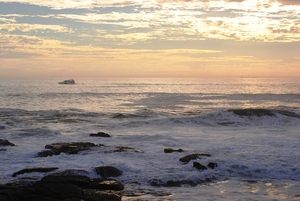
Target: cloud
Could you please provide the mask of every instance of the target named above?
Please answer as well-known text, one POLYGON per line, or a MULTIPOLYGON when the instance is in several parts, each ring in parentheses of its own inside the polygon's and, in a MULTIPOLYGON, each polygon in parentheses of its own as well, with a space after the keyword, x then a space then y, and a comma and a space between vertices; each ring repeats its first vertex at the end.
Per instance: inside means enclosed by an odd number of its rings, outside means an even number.
POLYGON ((284 5, 300 5, 300 1, 298 0, 276 0, 279 2, 284 5))
POLYGON ((43 30, 49 30, 57 32, 64 32, 69 33, 70 31, 70 29, 66 27, 59 25, 51 25, 33 24, 29 24, 25 23, 21 24, 15 23, 14 24, 10 23, 8 24, 0 24, 0 30, 6 30, 9 32, 15 31, 17 30, 22 32, 26 32, 35 31, 35 32, 43 30))

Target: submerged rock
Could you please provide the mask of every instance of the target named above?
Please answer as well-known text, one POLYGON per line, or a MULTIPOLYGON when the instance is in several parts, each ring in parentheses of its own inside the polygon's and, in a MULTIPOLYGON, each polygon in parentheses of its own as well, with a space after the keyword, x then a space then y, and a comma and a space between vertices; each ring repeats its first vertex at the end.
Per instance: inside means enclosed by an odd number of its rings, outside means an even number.
POLYGON ((0 140, 0 146, 14 146, 16 145, 12 143, 7 140, 1 139, 0 140))
POLYGON ((55 167, 50 168, 52 167, 48 168, 50 167, 38 167, 36 168, 29 168, 23 169, 17 172, 13 173, 12 177, 16 177, 18 175, 26 173, 39 172, 40 172, 44 173, 53 171, 59 169, 55 167))
POLYGON ((183 152, 183 150, 181 149, 175 149, 169 148, 165 148, 164 151, 164 153, 168 153, 179 152, 183 152))
POLYGON ((95 137, 112 137, 108 134, 103 132, 99 132, 95 134, 96 133, 93 133, 88 136, 95 137))

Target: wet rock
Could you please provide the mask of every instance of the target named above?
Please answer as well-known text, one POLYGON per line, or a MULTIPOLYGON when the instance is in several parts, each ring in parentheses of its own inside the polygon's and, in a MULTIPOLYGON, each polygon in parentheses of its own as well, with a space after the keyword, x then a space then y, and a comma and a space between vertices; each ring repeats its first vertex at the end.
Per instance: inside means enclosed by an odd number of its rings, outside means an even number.
POLYGON ((165 182, 161 180, 157 179, 153 179, 149 181, 149 183, 151 186, 162 187, 182 187, 180 186, 185 185, 196 186, 198 184, 205 182, 201 180, 197 181, 187 180, 169 180, 165 182))
POLYGON ((164 153, 168 153, 179 152, 183 152, 183 150, 181 149, 175 149, 169 148, 165 148, 164 151, 164 153))
POLYGON ((70 154, 77 154, 78 152, 88 150, 92 148, 93 147, 98 146, 93 143, 87 142, 67 142, 65 143, 56 143, 50 144, 45 146, 46 149, 50 149, 51 150, 46 150, 38 153, 37 157, 45 157, 49 156, 58 155, 61 153, 70 154))
POLYGON ((207 166, 212 169, 216 169, 214 168, 218 167, 218 164, 213 162, 210 162, 207 166))
POLYGON ((179 161, 180 161, 186 164, 192 160, 196 160, 197 159, 201 157, 199 156, 203 156, 210 157, 212 156, 210 154, 202 153, 198 153, 194 154, 190 154, 179 159, 179 161))
POLYGON ((14 146, 16 145, 12 143, 7 140, 1 139, 0 140, 0 146, 14 146))
POLYGON ((197 162, 194 162, 193 165, 193 167, 197 168, 199 170, 206 170, 207 168, 207 167, 197 162))
POLYGON ((95 134, 95 133, 90 134, 91 137, 112 137, 108 134, 103 132, 99 132, 95 134))
POLYGON ((272 116, 276 115, 270 110, 266 109, 232 109, 227 111, 232 112, 236 115, 243 116, 272 116))
POLYGON ((98 175, 99 175, 103 178, 112 177, 117 177, 122 175, 122 171, 114 167, 110 166, 99 166, 101 167, 96 167, 95 169, 98 175))
POLYGON ((16 177, 18 175, 26 173, 39 172, 40 172, 44 173, 53 171, 59 169, 54 167, 52 168, 42 167, 38 167, 36 168, 29 168, 23 169, 17 172, 13 173, 12 177, 16 177))

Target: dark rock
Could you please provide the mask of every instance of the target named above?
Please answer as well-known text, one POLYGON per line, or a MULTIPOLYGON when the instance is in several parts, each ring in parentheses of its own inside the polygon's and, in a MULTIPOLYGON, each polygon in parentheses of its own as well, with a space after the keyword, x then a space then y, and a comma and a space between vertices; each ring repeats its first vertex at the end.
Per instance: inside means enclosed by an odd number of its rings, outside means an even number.
POLYGON ((81 198, 83 193, 83 190, 74 184, 70 183, 50 182, 41 181, 36 184, 34 188, 36 194, 41 196, 46 197, 58 199, 78 198, 81 198))
POLYGON ((179 161, 180 161, 186 164, 190 161, 192 160, 196 160, 197 159, 201 157, 199 156, 203 156, 210 157, 212 156, 210 154, 202 153, 197 153, 195 154, 190 154, 179 159, 179 161))
POLYGON ((0 188, 0 200, 3 201, 13 201, 22 200, 22 196, 23 198, 25 194, 24 193, 23 188, 22 188, 18 186, 7 186, 9 187, 0 188))
MULTIPOLYGON (((32 194, 24 196, 24 200, 23 198, 22 201, 60 201, 57 199, 44 197, 37 195, 32 194)), ((80 199, 75 200, 74 198, 74 201, 79 201, 82 199, 80 199)), ((68 201, 67 200, 69 201, 69 199, 64 199, 64 201, 68 201)), ((73 201, 73 199, 71 200, 73 201)))
POLYGON ((197 168, 199 170, 205 170, 208 168, 203 165, 197 162, 194 162, 193 165, 193 167, 197 168))
POLYGON ((88 150, 96 146, 94 143, 86 142, 67 142, 65 143, 55 143, 48 145, 45 146, 46 149, 51 149, 49 150, 43 151, 38 153, 38 157, 45 157, 55 155, 59 155, 60 153, 71 154, 77 154, 78 152, 88 150))
POLYGON ((112 137, 108 134, 103 132, 99 132, 96 134, 93 133, 89 135, 92 137, 112 137))
POLYGON ((16 146, 14 144, 8 141, 9 140, 0 139, 0 146, 16 146))
POLYGON ((55 168, 40 167, 36 167, 38 168, 27 168, 14 173, 13 173, 12 177, 16 177, 18 175, 26 173, 39 172, 46 173, 44 172, 49 172, 59 169, 54 167, 55 168))
POLYGON ((90 201, 97 200, 117 201, 121 201, 121 196, 120 191, 124 189, 123 184, 115 180, 110 180, 98 179, 92 180, 86 176, 57 176, 49 175, 44 177, 39 181, 32 185, 25 186, 13 184, 0 185, 0 200, 3 201, 56 201, 60 200, 69 201, 79 201, 83 200, 90 201))
POLYGON ((149 181, 149 183, 151 186, 162 187, 182 187, 180 186, 185 185, 196 186, 198 184, 205 182, 201 180, 200 181, 184 180, 169 180, 165 182, 161 181, 163 180, 155 179, 153 179, 149 181))
POLYGON ((232 109, 227 111, 232 112, 236 115, 243 116, 272 116, 276 115, 270 110, 266 109, 232 109))
POLYGON ((101 167, 96 167, 95 169, 98 175, 99 174, 102 178, 113 177, 117 177, 122 175, 122 171, 114 167, 110 166, 99 166, 101 167))
POLYGON ((210 162, 208 165, 209 168, 214 169, 219 166, 217 165, 219 164, 212 162, 210 162))
POLYGON ((5 126, 0 126, 0 130, 4 130, 5 128, 5 126))
POLYGON ((6 149, 4 149, 0 148, 0 151, 6 151, 6 149))
POLYGON ((183 150, 181 149, 175 149, 169 148, 165 148, 164 151, 164 153, 168 153, 179 152, 183 152, 183 150))

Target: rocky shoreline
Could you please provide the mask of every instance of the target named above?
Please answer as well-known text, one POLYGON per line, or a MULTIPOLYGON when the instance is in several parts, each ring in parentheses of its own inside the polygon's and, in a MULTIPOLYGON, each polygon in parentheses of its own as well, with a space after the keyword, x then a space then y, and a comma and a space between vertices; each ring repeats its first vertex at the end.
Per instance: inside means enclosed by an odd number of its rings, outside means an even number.
MULTIPOLYGON (((124 172, 112 166, 101 166, 97 167, 93 167, 99 178, 88 178, 88 171, 71 169, 67 170, 61 170, 56 167, 35 167, 22 169, 12 174, 12 177, 17 177, 17 182, 0 185, 0 201, 33 201, 37 200, 54 201, 60 200, 69 201, 78 201, 82 200, 87 201, 105 200, 112 201, 118 201, 122 199, 122 196, 135 197, 148 194, 159 196, 169 196, 169 192, 138 189, 134 190, 130 189, 125 189, 125 185, 132 185, 130 184, 124 184, 114 178, 123 175, 124 172), (46 174, 39 180, 33 179, 29 177, 20 177, 19 175, 34 173, 35 172, 46 174)), ((62 153, 67 154, 77 154, 85 151, 97 149, 103 150, 104 153, 123 152, 133 152, 142 153, 144 152, 131 147, 113 146, 108 146, 101 144, 96 144, 89 142, 59 142, 45 145, 45 149, 37 153, 35 157, 51 157, 62 153)), ((201 184, 214 181, 217 178, 205 178, 197 181, 193 180, 176 180, 162 181, 158 179, 153 179, 148 181, 149 185, 157 187, 178 187, 185 185, 195 186, 201 184)), ((205 165, 194 161, 202 157, 211 157, 211 154, 205 153, 192 153, 178 159, 183 166, 194 160, 193 167, 200 171, 204 171, 208 169, 214 169, 218 167, 217 163, 211 162, 205 165)), ((17 146, 7 140, 0 139, 0 147, 11 146, 17 146)), ((176 152, 185 152, 181 149, 165 148, 163 153, 168 154, 176 152)), ((96 134, 90 134, 91 137, 112 137, 104 132, 100 132, 96 134)), ((0 149, 4 153, 7 149, 0 149)))

